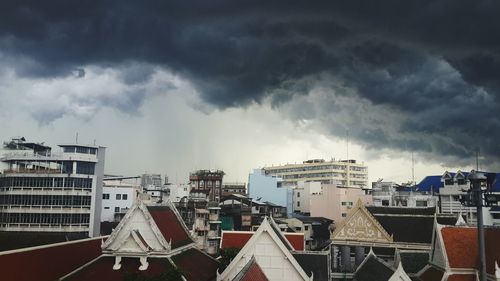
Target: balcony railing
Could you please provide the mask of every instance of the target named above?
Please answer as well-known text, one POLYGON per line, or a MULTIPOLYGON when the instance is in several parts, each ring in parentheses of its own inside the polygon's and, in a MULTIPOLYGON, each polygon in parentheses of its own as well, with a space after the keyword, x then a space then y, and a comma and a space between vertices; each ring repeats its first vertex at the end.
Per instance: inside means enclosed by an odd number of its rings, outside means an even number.
POLYGON ((58 174, 62 173, 62 170, 60 169, 32 169, 21 168, 17 169, 8 169, 4 170, 4 174, 25 174, 23 173, 30 174, 58 174))

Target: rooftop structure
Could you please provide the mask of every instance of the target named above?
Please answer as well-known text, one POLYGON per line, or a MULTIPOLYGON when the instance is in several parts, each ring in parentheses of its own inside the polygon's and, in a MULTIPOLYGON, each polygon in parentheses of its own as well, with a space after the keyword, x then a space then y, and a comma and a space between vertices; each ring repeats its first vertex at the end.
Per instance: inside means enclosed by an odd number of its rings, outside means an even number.
POLYGON ((100 223, 102 188, 105 158, 105 148, 100 146, 76 144, 60 144, 61 153, 53 153, 51 148, 42 144, 27 143, 24 139, 15 139, 4 144, 3 153, 0 158, 4 168, 0 177, 0 231, 19 232, 85 233, 89 236, 96 236, 100 234, 100 223))
POLYGON ((298 181, 318 181, 324 183, 334 183, 344 187, 349 187, 368 188, 368 167, 363 163, 359 163, 355 160, 334 160, 326 161, 322 159, 306 160, 301 164, 290 164, 275 166, 269 166, 262 168, 266 175, 274 175, 283 179, 283 186, 295 186, 298 181))

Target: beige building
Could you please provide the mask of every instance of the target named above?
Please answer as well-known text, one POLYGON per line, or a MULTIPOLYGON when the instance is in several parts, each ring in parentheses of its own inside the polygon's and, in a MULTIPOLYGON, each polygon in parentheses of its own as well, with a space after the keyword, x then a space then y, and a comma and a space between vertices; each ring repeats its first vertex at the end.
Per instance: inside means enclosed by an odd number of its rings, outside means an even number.
POLYGON ((368 187, 368 167, 363 163, 359 163, 355 160, 334 160, 326 161, 322 159, 306 160, 301 164, 289 164, 277 166, 264 167, 263 169, 266 175, 278 176, 283 179, 283 186, 296 186, 298 181, 317 181, 323 183, 335 183, 341 186, 346 187, 364 188, 368 187))
POLYGON ((323 184, 321 192, 318 194, 311 195, 310 200, 310 215, 314 217, 323 217, 331 219, 337 224, 342 221, 353 207, 355 203, 359 200, 364 203, 364 205, 372 204, 372 197, 368 190, 356 188, 345 188, 339 187, 333 184, 323 184))

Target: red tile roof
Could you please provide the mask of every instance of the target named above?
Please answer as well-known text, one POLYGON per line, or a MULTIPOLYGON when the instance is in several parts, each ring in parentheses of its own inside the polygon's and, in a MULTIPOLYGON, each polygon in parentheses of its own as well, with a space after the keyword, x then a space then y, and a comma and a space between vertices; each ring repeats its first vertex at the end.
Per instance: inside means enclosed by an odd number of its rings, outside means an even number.
MULTIPOLYGON (((224 231, 222 235, 221 247, 222 249, 235 248, 239 248, 239 249, 243 248, 246 243, 251 237, 255 233, 250 231, 224 231)), ((289 241, 293 248, 297 251, 304 251, 304 233, 284 233, 285 238, 289 241)))
POLYGON ((256 261, 253 257, 246 266, 242 269, 241 273, 237 275, 233 281, 269 281, 269 280, 264 273, 256 261))
POLYGON ((123 281, 134 276, 146 276, 150 277, 157 276, 174 268, 167 258, 148 258, 147 260, 149 264, 148 268, 143 271, 139 270, 140 263, 139 258, 122 258, 121 263, 121 268, 118 270, 114 270, 113 266, 115 262, 115 257, 106 257, 102 256, 91 264, 79 271, 73 274, 64 280, 79 281, 93 281, 97 280, 116 281, 123 281))
MULTIPOLYGON (((478 252, 477 245, 478 241, 477 234, 477 229, 473 227, 443 227, 441 231, 450 267, 453 268, 478 268, 478 252)), ((495 273, 495 261, 500 260, 500 229, 496 228, 485 228, 486 262, 487 271, 490 275, 495 273)))
POLYGON ((153 207, 148 207, 148 210, 159 229, 167 241, 167 242, 172 241, 172 248, 175 248, 183 246, 193 242, 186 230, 175 214, 173 210, 166 206, 155 206, 153 207))
POLYGON ((31 281, 33 280, 42 281, 52 281, 69 273, 101 255, 101 238, 87 239, 23 249, 18 251, 0 252, 0 262, 2 270, 1 276, 1 280, 31 281))
POLYGON ((472 274, 453 274, 455 275, 450 275, 447 280, 448 281, 475 281, 477 280, 476 275, 472 274))
POLYGON ((441 281, 443 277, 444 273, 443 271, 434 267, 430 266, 419 276, 421 281, 441 281))
POLYGON ((192 248, 177 255, 172 257, 173 262, 174 262, 183 274, 187 281, 206 281, 215 279, 217 270, 220 264, 214 259, 194 248, 192 248))

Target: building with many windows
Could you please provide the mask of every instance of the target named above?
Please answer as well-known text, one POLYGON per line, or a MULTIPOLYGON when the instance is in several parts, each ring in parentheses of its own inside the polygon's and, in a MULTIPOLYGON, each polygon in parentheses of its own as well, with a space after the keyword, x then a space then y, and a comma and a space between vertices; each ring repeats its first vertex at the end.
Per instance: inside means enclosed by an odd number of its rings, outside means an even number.
POLYGON ((50 147, 43 144, 26 142, 25 138, 16 138, 4 144, 0 160, 4 169, 0 175, 0 231, 17 232, 81 233, 90 236, 96 236, 100 234, 100 225, 102 190, 102 186, 105 158, 105 148, 93 145, 69 144, 58 145, 63 150, 59 153, 54 153, 50 147))
POLYGON ((359 163, 355 160, 334 160, 326 161, 322 159, 306 160, 301 164, 289 164, 277 166, 270 166, 262 168, 266 175, 273 175, 282 178, 284 186, 296 186, 298 181, 317 181, 328 184, 329 183, 333 183, 343 187, 349 187, 368 188, 368 167, 363 163, 359 163))

